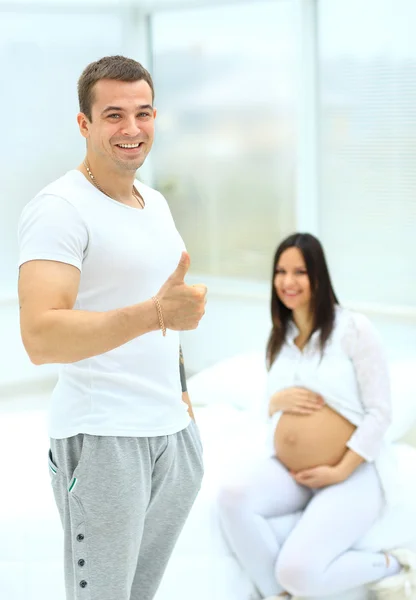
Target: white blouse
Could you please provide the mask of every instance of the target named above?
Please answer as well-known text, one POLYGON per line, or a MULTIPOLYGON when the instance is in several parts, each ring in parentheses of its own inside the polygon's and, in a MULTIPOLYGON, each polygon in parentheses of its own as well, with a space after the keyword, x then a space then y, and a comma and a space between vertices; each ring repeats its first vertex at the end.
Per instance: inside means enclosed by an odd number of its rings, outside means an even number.
MULTIPOLYGON (((386 432, 391 422, 391 402, 388 364, 385 356, 380 338, 372 323, 365 316, 337 306, 334 328, 322 354, 319 342, 320 332, 315 332, 302 351, 293 343, 300 332, 292 321, 289 326, 287 337, 268 374, 267 396, 269 400, 274 393, 288 387, 304 387, 321 395, 326 404, 357 427, 346 445, 367 461, 374 461, 381 457, 386 432)), ((269 443, 282 412, 277 412, 269 420, 271 425, 269 443)))

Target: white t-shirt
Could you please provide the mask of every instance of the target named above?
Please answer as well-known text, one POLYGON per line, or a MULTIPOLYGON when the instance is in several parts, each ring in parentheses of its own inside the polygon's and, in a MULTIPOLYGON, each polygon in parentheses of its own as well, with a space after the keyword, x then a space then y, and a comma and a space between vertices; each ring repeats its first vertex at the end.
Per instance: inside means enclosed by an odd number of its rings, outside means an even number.
MULTIPOLYGON (((72 170, 42 190, 23 210, 19 224, 19 266, 28 261, 38 259, 52 260, 71 264, 81 271, 80 284, 74 310, 107 311, 139 303, 153 297, 177 266, 185 245, 176 228, 166 200, 160 193, 139 182, 135 184, 145 201, 145 208, 141 210, 117 202, 99 191, 77 170, 72 170)), ((179 366, 179 333, 169 329, 165 338, 159 330, 138 337, 111 351, 73 363, 61 365, 58 382, 53 392, 49 417, 49 435, 54 438, 64 438, 79 434, 144 437, 173 434, 187 427, 190 421, 187 406, 182 400, 179 366)))

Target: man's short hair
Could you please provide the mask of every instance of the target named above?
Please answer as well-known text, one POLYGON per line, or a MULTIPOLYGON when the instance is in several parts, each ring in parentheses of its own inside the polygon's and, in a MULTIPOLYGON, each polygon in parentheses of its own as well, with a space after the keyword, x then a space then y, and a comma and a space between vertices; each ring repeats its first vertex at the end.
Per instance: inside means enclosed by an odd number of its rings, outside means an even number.
POLYGON ((149 84, 152 92, 152 103, 154 99, 154 88, 152 78, 149 72, 138 62, 130 58, 118 55, 113 56, 107 56, 89 64, 82 73, 78 81, 78 95, 80 112, 84 113, 91 122, 92 120, 92 107, 94 100, 94 87, 97 82, 104 79, 117 80, 127 82, 131 82, 143 80, 149 84))

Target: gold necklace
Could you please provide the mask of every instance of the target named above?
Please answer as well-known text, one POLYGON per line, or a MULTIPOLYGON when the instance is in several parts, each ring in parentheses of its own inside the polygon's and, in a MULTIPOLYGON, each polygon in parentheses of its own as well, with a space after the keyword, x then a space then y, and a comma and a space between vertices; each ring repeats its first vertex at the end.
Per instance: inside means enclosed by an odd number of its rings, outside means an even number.
MULTIPOLYGON (((101 187, 96 180, 93 174, 92 173, 88 163, 86 159, 85 159, 83 163, 92 182, 95 187, 104 194, 110 197, 101 187)), ((134 198, 136 199, 142 209, 145 207, 145 203, 143 198, 141 196, 136 187, 133 185, 132 193, 134 198)))

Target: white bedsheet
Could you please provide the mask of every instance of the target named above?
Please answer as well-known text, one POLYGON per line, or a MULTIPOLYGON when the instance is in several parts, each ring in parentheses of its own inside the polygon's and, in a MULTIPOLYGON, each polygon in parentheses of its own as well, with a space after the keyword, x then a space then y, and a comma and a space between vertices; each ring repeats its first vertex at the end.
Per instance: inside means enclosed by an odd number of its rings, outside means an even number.
MULTIPOLYGON (((47 460, 48 440, 46 430, 46 415, 44 411, 5 413, 0 415, 0 448, 2 459, 2 492, 0 496, 0 600, 64 600, 62 564, 62 535, 60 523, 50 487, 47 460)), ((215 501, 220 483, 237 470, 244 469, 247 463, 257 459, 263 451, 262 439, 263 428, 250 412, 238 410, 228 406, 214 405, 196 410, 196 416, 205 448, 205 475, 202 488, 176 547, 156 600, 247 600, 251 587, 245 575, 240 571, 223 540, 218 525, 215 501)), ((384 547, 410 542, 415 547, 416 535, 416 450, 403 445, 398 448, 403 472, 407 481, 407 496, 400 512, 374 528, 363 541, 365 546, 384 547)), ((364 591, 339 596, 338 600, 362 600, 364 591)), ((288 528, 294 525, 288 519, 288 528)))

